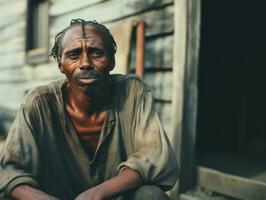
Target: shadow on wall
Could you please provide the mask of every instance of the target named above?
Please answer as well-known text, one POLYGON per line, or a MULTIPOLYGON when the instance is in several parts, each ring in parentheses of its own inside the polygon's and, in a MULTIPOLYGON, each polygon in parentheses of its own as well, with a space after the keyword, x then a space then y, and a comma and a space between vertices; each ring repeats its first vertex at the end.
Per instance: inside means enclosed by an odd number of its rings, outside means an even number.
POLYGON ((0 140, 3 140, 7 135, 9 130, 16 115, 17 111, 7 108, 3 107, 2 107, 0 105, 0 140))

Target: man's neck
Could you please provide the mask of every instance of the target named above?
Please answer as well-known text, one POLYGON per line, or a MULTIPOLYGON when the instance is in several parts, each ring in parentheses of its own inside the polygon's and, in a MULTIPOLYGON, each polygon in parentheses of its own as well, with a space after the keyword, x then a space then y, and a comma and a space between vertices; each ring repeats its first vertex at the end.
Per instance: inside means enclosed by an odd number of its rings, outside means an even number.
POLYGON ((66 104, 71 108, 71 110, 85 114, 90 115, 97 112, 100 112, 104 110, 108 107, 108 100, 111 100, 110 96, 111 92, 110 93, 109 85, 105 86, 108 87, 103 90, 105 92, 100 92, 94 95, 89 96, 80 91, 73 90, 68 84, 67 84, 65 88, 64 96, 66 104))

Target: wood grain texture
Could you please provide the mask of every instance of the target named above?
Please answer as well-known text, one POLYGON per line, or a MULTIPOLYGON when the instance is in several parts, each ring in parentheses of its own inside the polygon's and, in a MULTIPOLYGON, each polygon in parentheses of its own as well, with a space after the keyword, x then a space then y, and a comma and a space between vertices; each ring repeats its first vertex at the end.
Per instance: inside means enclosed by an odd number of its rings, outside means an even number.
POLYGON ((16 35, 15 37, 11 37, 11 38, 4 41, 0 41, 1 42, 0 55, 1 56, 5 56, 7 54, 13 54, 24 51, 25 49, 25 37, 21 36, 17 37, 16 35))
POLYGON ((31 80, 29 81, 14 82, 10 83, 9 82, 5 83, 1 83, 0 86, 1 95, 0 96, 0 106, 3 107, 15 110, 18 110, 23 101, 25 94, 29 90, 41 85, 51 82, 51 80, 41 81, 35 80, 31 80))
MULTIPOLYGON (((1 36, 0 39, 1 44, 3 43, 1 42, 6 42, 8 40, 12 39, 16 37, 25 37, 25 31, 26 23, 24 19, 23 18, 16 21, 16 22, 0 29, 1 36)), ((25 41, 24 42, 25 44, 25 41)))
POLYGON ((0 83, 6 83, 19 82, 30 81, 32 77, 30 72, 26 70, 28 69, 27 68, 19 67, 17 68, 5 69, 0 70, 0 83))
POLYGON ((22 19, 26 19, 25 14, 27 2, 26 0, 18 0, 16 1, 5 1, 0 7, 1 18, 0 23, 0 28, 3 28, 9 26, 17 21, 21 20, 22 19))
POLYGON ((25 52, 21 52, 23 51, 19 52, 18 52, 6 54, 2 56, 0 54, 1 66, 0 64, 0 69, 12 68, 16 67, 23 66, 23 65, 25 62, 25 52))
POLYGON ((184 98, 183 107, 182 126, 181 155, 180 159, 181 165, 180 188, 178 189, 182 192, 185 191, 194 186, 195 180, 195 158, 196 140, 197 106, 197 101, 198 73, 199 50, 200 34, 200 1, 188 0, 187 3, 187 32, 186 55, 185 61, 184 84, 184 93, 183 100, 184 98))
POLYGON ((113 0, 111 1, 106 1, 100 4, 96 4, 67 14, 57 16, 56 13, 50 13, 51 19, 51 26, 57 28, 56 33, 60 30, 69 25, 70 20, 76 18, 81 18, 87 20, 96 20, 102 23, 110 22, 131 16, 135 15, 146 10, 150 10, 154 8, 173 3, 173 0, 145 0, 147 1, 139 0, 124 1, 118 0, 113 0))
POLYGON ((20 82, 35 81, 46 81, 58 79, 64 77, 64 75, 60 73, 60 72, 56 63, 52 62, 48 63, 46 63, 38 65, 38 67, 34 67, 27 65, 20 66, 12 68, 2 69, 0 71, 0 84, 3 83, 13 83, 15 84, 20 82))
POLYGON ((78 3, 76 1, 70 0, 63 0, 65 1, 59 0, 52 0, 51 2, 50 11, 50 15, 55 16, 62 15, 67 13, 72 12, 76 10, 78 10, 103 2, 108 0, 79 0, 78 3))
POLYGON ((172 92, 171 94, 172 89, 172 85, 173 81, 172 76, 172 72, 170 71, 166 71, 168 72, 160 72, 146 73, 144 77, 144 80, 148 85, 151 89, 154 97, 157 99, 167 101, 171 101, 172 99, 172 92))
POLYGON ((266 199, 266 183, 236 176, 228 174, 215 170, 199 166, 201 167, 197 167, 197 184, 208 189, 240 199, 247 200, 262 200, 266 199))
MULTIPOLYGON (((1 15, 0 28, 0 43, 1 41, 0 57, 1 61, 0 70, 10 68, 21 66, 23 65, 25 60, 24 58, 25 52, 24 54, 25 46, 25 18, 26 0, 20 0, 14 1, 6 1, 0 5, 0 11, 1 15)), ((5 75, 1 75, 2 78, 5 75)), ((1 78, 0 81, 4 81, 1 78)))
POLYGON ((172 68, 172 64, 173 54, 172 49, 173 51, 173 35, 167 35, 169 36, 155 38, 148 40, 147 40, 145 48, 145 55, 146 53, 145 62, 145 67, 146 69, 151 68, 172 68))
POLYGON ((1 83, 0 86, 1 95, 0 96, 0 106, 4 108, 15 109, 13 110, 18 110, 20 105, 22 102, 24 94, 23 93, 24 89, 22 84, 6 83, 1 83))
POLYGON ((172 33, 174 28, 173 25, 173 14, 174 16, 173 9, 173 5, 169 5, 165 7, 164 7, 159 10, 153 10, 142 13, 113 22, 104 24, 108 27, 112 27, 112 26, 127 20, 144 20, 145 22, 145 36, 148 37, 158 35, 167 34, 172 33))
MULTIPOLYGON (((171 69, 172 67, 173 51, 172 53, 173 47, 173 35, 166 35, 168 36, 160 37, 156 37, 148 39, 145 42, 145 63, 144 61, 145 70, 156 69, 171 69)), ((133 43, 132 48, 132 49, 130 53, 130 67, 131 71, 134 71, 135 63, 135 47, 133 43)))
POLYGON ((197 104, 196 100, 197 96, 197 76, 196 72, 198 59, 199 37, 200 29, 199 31, 200 13, 200 1, 194 0, 181 0, 175 1, 174 8, 174 28, 173 63, 173 76, 172 105, 172 116, 173 122, 172 126, 174 134, 170 140, 174 142, 174 148, 181 167, 181 174, 179 182, 170 192, 171 198, 178 199, 178 192, 182 192, 193 186, 195 176, 194 159, 196 128, 195 124, 196 122, 196 110, 197 104))
POLYGON ((45 80, 53 80, 65 77, 62 73, 60 73, 58 66, 56 62, 51 62, 43 64, 42 64, 32 70, 32 75, 35 81, 36 80, 40 81, 45 80))
MULTIPOLYGON (((146 25, 146 28, 145 33, 146 37, 165 34, 168 34, 173 32, 173 5, 169 5, 159 10, 153 10, 149 11, 129 17, 118 20, 113 22, 105 23, 104 23, 108 29, 109 28, 113 26, 116 26, 117 24, 125 22, 129 20, 137 20, 141 19, 145 21, 146 25)), ((60 28, 53 25, 53 23, 52 22, 50 29, 50 40, 51 38, 50 44, 53 44, 53 40, 57 32, 58 32, 65 27, 60 28)), ((69 24, 70 20, 69 18, 67 23, 66 26, 69 24)))

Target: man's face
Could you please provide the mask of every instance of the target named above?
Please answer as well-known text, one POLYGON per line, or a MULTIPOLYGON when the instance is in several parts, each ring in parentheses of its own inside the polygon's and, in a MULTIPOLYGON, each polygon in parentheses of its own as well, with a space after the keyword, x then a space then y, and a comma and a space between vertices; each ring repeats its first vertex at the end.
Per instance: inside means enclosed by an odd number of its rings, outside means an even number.
POLYGON ((96 27, 89 25, 85 25, 84 29, 82 30, 81 26, 77 26, 70 29, 66 32, 62 40, 62 50, 61 57, 58 61, 60 71, 66 75, 69 84, 71 88, 76 91, 80 91, 84 93, 89 96, 94 94, 105 86, 106 83, 109 76, 109 72, 113 69, 114 65, 114 58, 108 54, 107 47, 107 41, 105 36, 101 30, 96 27))

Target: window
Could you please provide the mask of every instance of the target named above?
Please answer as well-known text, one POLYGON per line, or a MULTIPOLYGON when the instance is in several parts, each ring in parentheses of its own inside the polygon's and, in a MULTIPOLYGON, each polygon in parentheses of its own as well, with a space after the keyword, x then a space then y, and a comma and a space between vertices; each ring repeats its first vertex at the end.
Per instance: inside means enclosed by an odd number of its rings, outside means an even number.
POLYGON ((28 0, 27 11, 27 24, 26 47, 26 62, 29 64, 36 64, 40 63, 45 62, 48 60, 48 52, 49 46, 48 48, 49 41, 48 37, 49 33, 48 29, 49 25, 49 17, 48 13, 49 9, 49 1, 47 0, 28 0))

